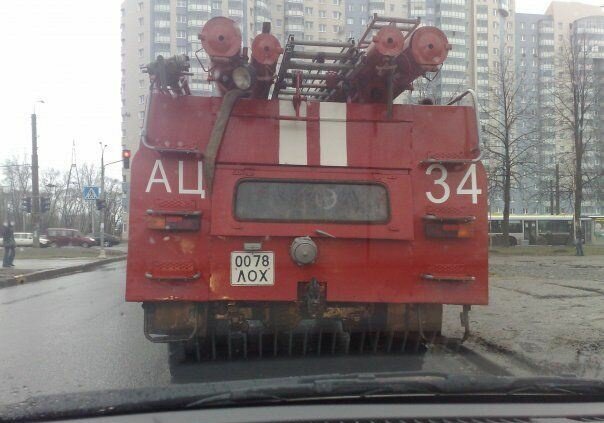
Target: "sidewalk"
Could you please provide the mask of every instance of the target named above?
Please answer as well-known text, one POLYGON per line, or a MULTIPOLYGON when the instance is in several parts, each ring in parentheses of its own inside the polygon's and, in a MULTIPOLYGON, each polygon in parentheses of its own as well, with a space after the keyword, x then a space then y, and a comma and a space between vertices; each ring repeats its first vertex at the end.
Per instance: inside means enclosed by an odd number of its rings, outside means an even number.
MULTIPOLYGON (((601 358, 604 354, 604 315, 601 308, 604 303, 604 263, 601 256, 490 256, 490 285, 489 306, 474 306, 470 315, 472 335, 468 342, 485 346, 490 350, 505 354, 511 354, 539 369, 541 373, 546 372, 553 374, 573 374, 585 377, 601 378, 604 374, 601 358)), ((459 333, 459 307, 445 307, 445 332, 459 333)))
MULTIPOLYGON (((80 254, 79 250, 71 249, 63 249, 53 251, 27 250, 24 254, 27 258, 19 259, 19 251, 14 262, 15 266, 11 268, 0 268, 0 288, 3 288, 20 284, 48 279, 60 276, 93 269, 104 264, 124 260, 127 256, 121 252, 113 251, 107 255, 107 259, 99 259, 97 255, 99 251, 88 250, 80 254), (66 255, 76 256, 74 257, 45 257, 50 253, 54 255, 60 254, 60 252, 66 255), (37 254, 42 256, 34 259, 30 257, 37 254), (76 257, 79 255, 87 255, 84 257, 76 257)), ((1 248, 0 253, 4 253, 1 248)))

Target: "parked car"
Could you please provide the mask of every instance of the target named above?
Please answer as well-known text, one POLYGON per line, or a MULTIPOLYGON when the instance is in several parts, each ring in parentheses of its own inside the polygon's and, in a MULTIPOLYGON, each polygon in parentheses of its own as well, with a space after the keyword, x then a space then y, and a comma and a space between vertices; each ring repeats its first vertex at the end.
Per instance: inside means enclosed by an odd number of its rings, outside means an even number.
MULTIPOLYGON (((16 232, 14 234, 15 242, 17 247, 29 247, 33 246, 33 233, 16 232)), ((50 244, 49 240, 42 236, 41 235, 40 240, 40 247, 46 247, 50 244)), ((3 245, 3 241, 0 237, 0 245, 3 245)))
MULTIPOLYGON (((117 236, 106 233, 104 233, 104 242, 106 247, 110 247, 119 244, 122 240, 117 236)), ((89 237, 93 238, 95 242, 94 245, 100 246, 100 233, 96 233, 92 234, 93 233, 86 235, 89 237)))
POLYGON ((46 237, 50 243, 50 247, 73 246, 79 246, 87 248, 95 244, 94 238, 82 235, 78 230, 66 228, 48 228, 46 237))

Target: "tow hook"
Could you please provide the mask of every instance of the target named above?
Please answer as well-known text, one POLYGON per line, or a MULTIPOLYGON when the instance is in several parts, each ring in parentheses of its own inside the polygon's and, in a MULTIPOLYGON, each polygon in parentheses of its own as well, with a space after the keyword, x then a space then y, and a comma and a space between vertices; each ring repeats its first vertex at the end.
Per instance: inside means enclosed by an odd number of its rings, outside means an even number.
POLYGON ((311 318, 315 318, 321 314, 324 308, 325 302, 325 297, 324 290, 319 282, 313 277, 308 284, 306 288, 306 292, 303 300, 306 304, 307 311, 311 318))

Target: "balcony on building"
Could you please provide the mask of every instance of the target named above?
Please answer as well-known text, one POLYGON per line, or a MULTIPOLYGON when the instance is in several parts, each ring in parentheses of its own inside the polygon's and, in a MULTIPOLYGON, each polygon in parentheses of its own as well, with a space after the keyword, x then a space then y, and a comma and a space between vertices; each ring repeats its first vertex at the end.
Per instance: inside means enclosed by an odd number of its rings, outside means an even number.
POLYGON ((170 5, 168 4, 159 3, 154 5, 154 11, 157 12, 165 12, 169 13, 170 11, 170 5))
POLYGON ((293 9, 289 9, 285 11, 285 15, 288 17, 299 17, 303 18, 304 17, 304 13, 303 10, 293 9))
POLYGON ((195 3, 189 3, 187 7, 188 7, 188 11, 193 12, 204 12, 208 13, 211 12, 211 8, 209 4, 195 3))

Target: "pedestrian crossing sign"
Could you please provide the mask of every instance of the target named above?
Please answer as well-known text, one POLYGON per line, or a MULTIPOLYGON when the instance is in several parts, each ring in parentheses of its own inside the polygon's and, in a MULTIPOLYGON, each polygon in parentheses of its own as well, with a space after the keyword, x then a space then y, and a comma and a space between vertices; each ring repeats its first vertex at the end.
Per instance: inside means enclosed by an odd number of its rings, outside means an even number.
POLYGON ((100 187, 96 186, 85 186, 83 189, 83 199, 88 201, 92 201, 96 200, 100 198, 100 187))

